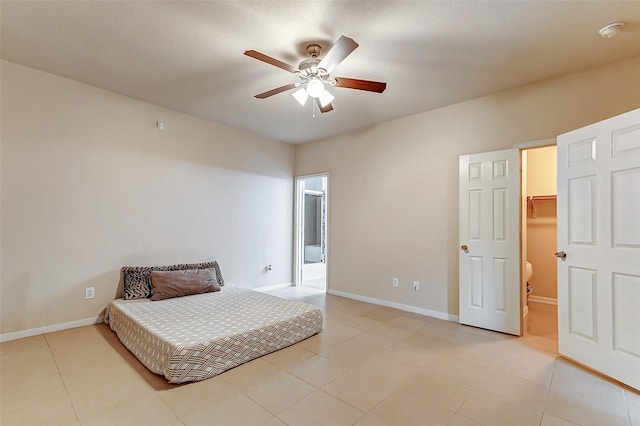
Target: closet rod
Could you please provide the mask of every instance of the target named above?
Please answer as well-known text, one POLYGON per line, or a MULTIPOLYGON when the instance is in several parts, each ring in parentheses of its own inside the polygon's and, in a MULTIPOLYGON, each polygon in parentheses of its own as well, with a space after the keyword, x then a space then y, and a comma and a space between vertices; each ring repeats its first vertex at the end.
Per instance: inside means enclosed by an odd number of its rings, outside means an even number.
POLYGON ((558 197, 555 195, 541 195, 539 196, 527 196, 527 201, 547 200, 554 200, 558 197))

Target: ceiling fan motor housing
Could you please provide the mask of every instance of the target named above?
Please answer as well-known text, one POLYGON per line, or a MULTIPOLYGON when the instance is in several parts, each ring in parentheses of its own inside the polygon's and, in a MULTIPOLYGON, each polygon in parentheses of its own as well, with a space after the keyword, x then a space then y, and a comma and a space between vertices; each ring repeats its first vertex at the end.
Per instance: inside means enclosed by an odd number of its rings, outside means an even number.
POLYGON ((322 70, 326 75, 326 71, 318 67, 320 60, 316 58, 308 59, 301 62, 298 67, 301 75, 307 77, 319 74, 322 70))
POLYGON ((324 68, 319 68, 318 66, 320 62, 320 58, 313 58, 304 60, 300 63, 298 68, 300 72, 296 72, 296 73, 304 84, 314 77, 320 79, 324 83, 334 85, 335 83, 334 79, 329 78, 329 74, 327 72, 324 68))

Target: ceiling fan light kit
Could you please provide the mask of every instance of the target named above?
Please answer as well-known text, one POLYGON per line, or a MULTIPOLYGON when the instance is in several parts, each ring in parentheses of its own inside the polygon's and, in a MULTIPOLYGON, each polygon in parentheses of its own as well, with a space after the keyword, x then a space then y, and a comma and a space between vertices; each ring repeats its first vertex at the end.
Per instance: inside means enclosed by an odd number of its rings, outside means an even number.
POLYGON ((301 105, 302 106, 304 106, 309 96, 308 91, 304 88, 299 88, 299 89, 295 91, 292 95, 301 105))
POLYGON ((386 83, 364 80, 336 77, 331 77, 330 72, 358 47, 357 43, 349 37, 341 36, 339 40, 330 48, 324 58, 320 59, 321 47, 317 44, 308 44, 307 49, 310 58, 302 61, 297 68, 254 50, 244 51, 245 55, 285 70, 292 73, 298 77, 299 81, 295 83, 290 83, 257 95, 254 97, 262 99, 293 89, 298 88, 292 95, 303 107, 309 97, 314 98, 322 113, 328 112, 333 110, 331 103, 335 98, 324 86, 332 86, 381 93, 386 89, 386 83))
POLYGON ((318 97, 321 107, 325 107, 329 105, 335 98, 331 93, 326 90, 323 90, 318 97))
POLYGON ((323 82, 319 78, 314 76, 310 78, 306 84, 306 89, 310 97, 316 98, 320 97, 320 94, 325 90, 323 82))

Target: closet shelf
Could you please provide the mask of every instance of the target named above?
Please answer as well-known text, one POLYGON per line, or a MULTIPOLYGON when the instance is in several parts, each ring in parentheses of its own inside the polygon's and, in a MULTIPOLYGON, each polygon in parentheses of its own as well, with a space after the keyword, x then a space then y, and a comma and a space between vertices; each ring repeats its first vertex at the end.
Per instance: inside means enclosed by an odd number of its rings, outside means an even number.
POLYGON ((527 196, 526 198, 527 202, 531 202, 531 204, 532 218, 536 218, 535 203, 537 201, 556 200, 557 196, 555 195, 535 195, 533 196, 527 196))

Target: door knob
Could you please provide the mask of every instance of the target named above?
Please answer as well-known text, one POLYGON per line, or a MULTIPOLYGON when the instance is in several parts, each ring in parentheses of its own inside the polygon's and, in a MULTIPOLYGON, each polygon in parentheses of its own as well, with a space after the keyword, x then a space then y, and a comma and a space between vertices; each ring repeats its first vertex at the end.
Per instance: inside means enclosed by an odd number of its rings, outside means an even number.
POLYGON ((461 250, 466 252, 468 250, 468 246, 464 244, 460 246, 460 248, 461 250))
POLYGON ((562 251, 560 251, 555 253, 555 257, 562 259, 565 259, 567 255, 566 252, 562 251))

